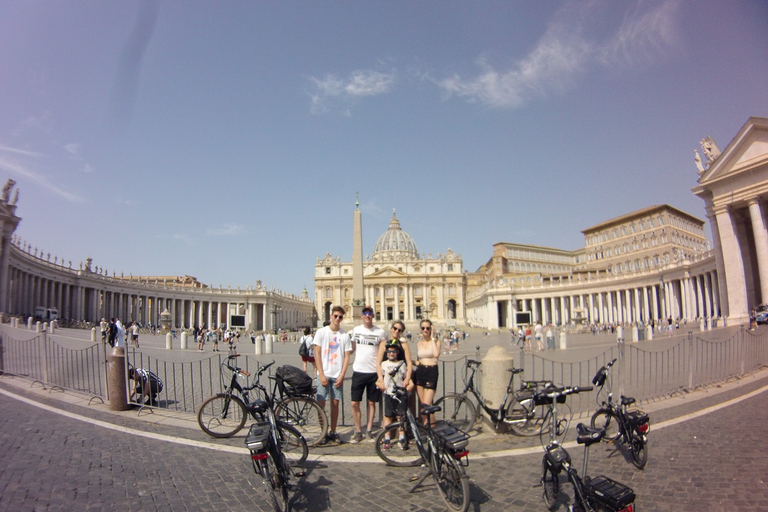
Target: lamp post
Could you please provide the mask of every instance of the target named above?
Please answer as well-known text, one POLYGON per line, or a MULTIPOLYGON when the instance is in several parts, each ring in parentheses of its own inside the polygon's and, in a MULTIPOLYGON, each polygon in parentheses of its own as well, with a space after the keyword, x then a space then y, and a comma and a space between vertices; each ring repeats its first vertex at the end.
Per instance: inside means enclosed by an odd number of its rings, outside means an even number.
POLYGON ((665 320, 666 314, 665 310, 666 308, 666 293, 663 276, 660 276, 659 280, 660 286, 660 292, 661 303, 659 308, 660 310, 660 316, 663 317, 659 320, 665 320))
POLYGON ((276 320, 278 312, 282 309, 277 303, 274 303, 271 308, 271 312, 273 316, 273 328, 275 332, 276 334, 278 329, 277 326, 277 322, 276 320))

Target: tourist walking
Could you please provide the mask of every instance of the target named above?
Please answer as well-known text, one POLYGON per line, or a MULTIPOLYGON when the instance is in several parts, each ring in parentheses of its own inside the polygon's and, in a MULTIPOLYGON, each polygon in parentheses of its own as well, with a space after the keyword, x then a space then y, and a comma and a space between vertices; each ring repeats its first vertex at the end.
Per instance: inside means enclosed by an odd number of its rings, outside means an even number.
POLYGON ((303 369, 306 373, 308 367, 307 363, 311 363, 314 370, 314 376, 317 377, 317 373, 316 362, 314 356, 314 351, 312 347, 313 339, 310 328, 306 327, 304 330, 304 333, 300 341, 300 346, 306 347, 305 348, 306 355, 301 354, 301 358, 303 363, 303 369))

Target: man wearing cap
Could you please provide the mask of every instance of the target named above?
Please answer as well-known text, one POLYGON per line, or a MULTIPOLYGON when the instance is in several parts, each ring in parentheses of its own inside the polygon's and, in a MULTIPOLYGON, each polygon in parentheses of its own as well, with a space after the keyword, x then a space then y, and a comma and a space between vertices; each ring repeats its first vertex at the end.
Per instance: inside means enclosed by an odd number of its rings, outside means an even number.
POLYGON ((352 349, 355 356, 353 364, 353 371, 351 393, 352 414, 355 428, 351 443, 358 443, 364 439, 361 406, 364 390, 368 401, 367 418, 367 438, 373 440, 372 431, 376 405, 381 400, 381 390, 376 386, 378 358, 378 347, 381 342, 386 340, 386 333, 383 329, 373 325, 374 311, 369 305, 362 309, 362 324, 355 327, 351 332, 352 349))

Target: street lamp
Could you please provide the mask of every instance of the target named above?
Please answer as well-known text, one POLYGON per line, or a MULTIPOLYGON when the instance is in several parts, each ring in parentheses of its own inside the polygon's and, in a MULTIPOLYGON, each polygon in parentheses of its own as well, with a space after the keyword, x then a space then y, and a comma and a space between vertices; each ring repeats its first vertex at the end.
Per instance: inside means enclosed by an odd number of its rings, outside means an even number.
POLYGON ((273 327, 276 334, 277 332, 277 321, 276 323, 277 314, 282 308, 276 303, 274 304, 273 304, 271 308, 271 312, 273 316, 273 327))

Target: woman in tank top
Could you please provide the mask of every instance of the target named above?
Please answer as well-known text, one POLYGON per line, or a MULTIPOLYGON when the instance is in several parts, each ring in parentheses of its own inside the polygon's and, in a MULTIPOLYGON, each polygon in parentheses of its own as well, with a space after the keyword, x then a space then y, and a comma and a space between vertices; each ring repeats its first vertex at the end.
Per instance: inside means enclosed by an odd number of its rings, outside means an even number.
MULTIPOLYGON (((438 341, 433 335, 433 331, 432 321, 425 319, 420 322, 421 339, 417 343, 416 351, 418 359, 415 363, 413 378, 416 388, 419 401, 422 405, 432 405, 437 386, 438 375, 438 360, 440 353, 440 346, 438 341)), ((431 415, 429 419, 422 414, 422 420, 425 424, 428 421, 434 425, 434 415, 431 415)))

